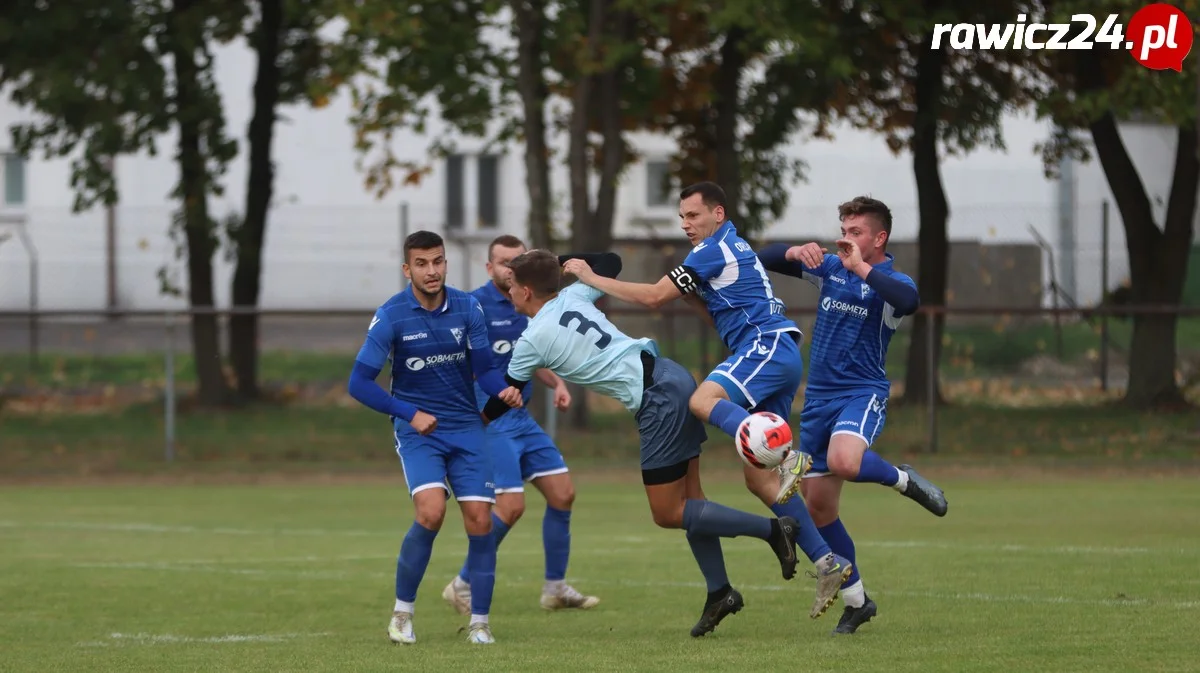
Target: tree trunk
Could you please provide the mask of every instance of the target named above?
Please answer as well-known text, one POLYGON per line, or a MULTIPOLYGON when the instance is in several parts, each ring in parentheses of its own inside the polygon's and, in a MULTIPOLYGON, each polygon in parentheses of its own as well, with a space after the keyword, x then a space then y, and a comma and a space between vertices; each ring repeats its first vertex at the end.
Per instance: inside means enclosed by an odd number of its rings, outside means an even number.
POLYGON ((548 92, 543 72, 543 36, 545 17, 545 0, 512 0, 517 40, 518 89, 522 102, 526 187, 530 202, 528 225, 529 244, 531 248, 551 249, 552 241, 549 152, 546 137, 546 104, 548 92))
MULTIPOLYGON (((604 251, 611 248, 617 200, 617 188, 621 172, 624 166, 626 149, 622 131, 621 85, 625 64, 621 62, 610 63, 609 67, 598 76, 598 103, 595 107, 600 114, 599 125, 603 141, 600 172, 595 208, 588 227, 583 232, 581 249, 588 251, 604 251)), ((633 18, 630 12, 619 9, 611 19, 614 27, 604 37, 617 43, 632 39, 633 18)))
MULTIPOLYGON (((254 90, 254 112, 248 128, 249 164, 246 207, 243 220, 234 235, 237 259, 232 284, 232 303, 235 308, 255 308, 258 304, 261 286, 262 255, 268 211, 273 191, 272 144, 276 110, 280 95, 280 69, 278 61, 283 20, 283 0, 260 0, 261 15, 253 40, 258 59, 254 90)), ((230 319, 228 336, 230 353, 239 394, 244 400, 256 399, 259 395, 258 379, 259 321, 257 314, 235 314, 230 319)))
MULTIPOLYGON (((201 104, 202 88, 196 53, 202 46, 199 28, 187 14, 192 2, 181 0, 173 6, 170 31, 176 88, 175 104, 179 134, 177 159, 180 170, 178 194, 181 200, 183 224, 187 246, 189 295, 190 306, 195 309, 213 308, 214 304, 213 272, 212 259, 218 245, 207 205, 209 179, 202 142, 205 105, 201 104)), ((203 406, 221 406, 228 402, 229 390, 223 375, 220 349, 218 319, 213 315, 200 315, 191 317, 194 363, 198 384, 198 402, 203 406)))
MULTIPOLYGON (((739 223, 739 207, 742 193, 741 168, 737 129, 740 116, 741 75, 746 63, 744 52, 745 31, 737 26, 729 30, 720 51, 721 61, 715 79, 715 115, 714 126, 716 165, 716 180, 723 188, 726 194, 726 216, 739 223)), ((739 231, 746 232, 744 225, 749 224, 742 222, 739 231)))
MULTIPOLYGON (((940 110, 946 54, 945 49, 934 50, 925 48, 927 38, 916 46, 918 56, 915 86, 915 111, 912 143, 913 165, 918 197, 919 219, 918 250, 918 285, 921 303, 925 306, 941 306, 945 305, 949 248, 947 232, 948 204, 941 179, 937 149, 940 110)), ((908 359, 904 397, 907 402, 930 403, 929 387, 932 379, 934 403, 943 403, 938 377, 944 316, 938 315, 929 320, 925 314, 917 314, 914 319, 908 359), (933 361, 929 362, 927 345, 928 329, 933 329, 934 346, 933 361)))
MULTIPOLYGON (((1131 299, 1135 305, 1179 305, 1182 299, 1192 241, 1200 166, 1196 153, 1197 135, 1193 125, 1179 127, 1172 183, 1163 230, 1156 226, 1147 192, 1120 136, 1115 116, 1107 112, 1090 125, 1090 129, 1097 154, 1123 222, 1129 259, 1131 299)), ((1130 351, 1130 374, 1124 402, 1130 407, 1142 409, 1183 407, 1187 404, 1175 380, 1177 315, 1135 314, 1130 351)))

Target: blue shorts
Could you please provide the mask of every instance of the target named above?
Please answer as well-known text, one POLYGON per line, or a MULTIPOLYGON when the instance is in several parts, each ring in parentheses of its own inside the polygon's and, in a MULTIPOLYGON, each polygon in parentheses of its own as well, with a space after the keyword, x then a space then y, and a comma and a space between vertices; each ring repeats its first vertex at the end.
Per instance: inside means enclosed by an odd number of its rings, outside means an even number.
MULTIPOLYGON (((689 401, 697 386, 691 373, 681 365, 665 357, 656 357, 654 362, 648 386, 644 388, 641 406, 635 414, 639 432, 641 468, 643 472, 676 466, 700 455, 702 445, 707 439, 705 425, 689 410, 689 401)), ((650 360, 643 355, 643 366, 650 360)))
POLYGON ((804 476, 809 477, 823 476, 829 473, 827 461, 829 443, 832 435, 849 434, 859 437, 870 447, 882 430, 885 423, 888 398, 877 394, 859 394, 826 399, 806 399, 801 412, 799 449, 813 456, 812 469, 804 476))
POLYGON ((495 494, 524 492, 523 482, 568 471, 563 457, 553 441, 530 416, 498 428, 493 425, 488 427, 487 434, 493 462, 495 494))
POLYGON ((749 347, 734 354, 716 367, 706 380, 714 381, 723 387, 732 402, 752 412, 767 411, 774 413, 785 419, 789 418, 793 402, 803 378, 803 361, 798 342, 801 335, 797 332, 774 332, 764 334, 749 347))
POLYGON ((396 449, 401 462, 410 496, 430 488, 441 488, 450 491, 458 501, 481 501, 495 503, 492 461, 483 427, 451 432, 438 429, 428 435, 423 436, 415 432, 409 424, 401 419, 395 419, 396 449))

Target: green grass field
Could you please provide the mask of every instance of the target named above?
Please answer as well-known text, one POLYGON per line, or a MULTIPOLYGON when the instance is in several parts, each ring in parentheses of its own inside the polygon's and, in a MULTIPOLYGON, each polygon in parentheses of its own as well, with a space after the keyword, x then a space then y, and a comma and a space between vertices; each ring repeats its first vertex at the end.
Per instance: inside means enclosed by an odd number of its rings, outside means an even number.
MULTIPOLYGON (((848 486, 843 516, 858 540, 859 561, 880 615, 851 638, 829 636, 841 604, 817 622, 807 618, 814 583, 802 575, 784 583, 770 550, 758 541, 738 539, 725 544, 731 579, 744 593, 748 607, 701 641, 686 634, 702 606, 704 590, 682 534, 653 527, 638 482, 580 473, 569 579, 603 601, 587 613, 544 613, 538 606, 542 567, 539 496, 531 495, 530 511, 501 547, 492 621, 498 644, 483 650, 467 645, 457 630, 466 622, 440 601, 440 590, 460 565, 466 546, 458 515, 449 515, 416 605, 417 646, 392 646, 384 633, 392 602, 394 556, 411 516, 399 471, 360 483, 328 484, 50 486, 5 488, 0 495, 0 632, 5 643, 2 669, 25 671, 499 670, 570 669, 575 670, 1052 671, 1194 671, 1197 641, 1192 616, 1200 606, 1194 570, 1200 559, 1200 495, 1191 479, 1099 479, 1030 477, 1010 480, 941 477, 951 502, 950 515, 939 520, 884 488, 848 486)), ((734 481, 709 479, 708 495, 732 505, 761 510, 734 481)))

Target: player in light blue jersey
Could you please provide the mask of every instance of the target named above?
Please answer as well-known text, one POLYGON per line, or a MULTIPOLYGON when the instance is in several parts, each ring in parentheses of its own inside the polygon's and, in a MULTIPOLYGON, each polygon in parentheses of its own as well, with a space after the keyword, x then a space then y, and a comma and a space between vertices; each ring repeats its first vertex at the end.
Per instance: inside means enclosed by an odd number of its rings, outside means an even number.
MULTIPOLYGON (((885 251, 892 227, 892 216, 885 203, 861 196, 839 206, 842 238, 837 241, 837 254, 827 254, 816 242, 790 248, 784 244, 771 244, 758 253, 766 269, 808 280, 821 290, 810 353, 810 370, 802 413, 800 445, 814 457, 810 472, 793 460, 785 461, 779 501, 787 501, 800 490, 821 533, 836 553, 855 560, 855 547, 838 514, 843 481, 876 483, 892 487, 939 516, 945 516, 948 504, 942 491, 907 465, 893 466, 870 448, 884 427, 890 386, 884 366, 888 346, 903 317, 916 311, 920 299, 913 279, 893 268, 893 256, 885 251)), ((876 605, 866 594, 856 564, 842 591, 845 610, 835 633, 851 633, 876 614, 876 605)))
MULTIPOLYGON (((581 261, 568 262, 567 270, 577 275, 582 282, 616 298, 655 309, 682 297, 708 314, 731 355, 714 369, 691 396, 690 409, 696 416, 734 437, 741 422, 752 412, 767 411, 788 419, 804 374, 799 342, 803 338, 797 325, 785 315, 785 305, 775 296, 767 274, 750 245, 738 234, 733 222, 727 219, 724 190, 712 182, 702 182, 681 190, 679 212, 683 230, 694 247, 681 264, 654 284, 632 283, 597 276, 581 261)), ((842 566, 818 532, 802 501, 777 502, 781 479, 778 471, 758 469, 745 465, 744 475, 747 488, 778 516, 788 516, 798 521, 801 529, 799 544, 809 559, 823 569, 839 568, 849 578, 853 568, 842 566)), ((802 465, 809 464, 809 457, 797 448, 791 455, 802 465)), ((818 618, 823 609, 810 615, 818 618)))
MULTIPOLYGON (((565 581, 570 551, 570 519, 575 490, 562 454, 528 411, 534 389, 531 383, 524 388, 522 408, 510 412, 488 425, 487 432, 494 471, 496 503, 492 516, 492 530, 498 547, 525 511, 524 482, 531 482, 547 500, 542 523, 543 546, 545 554, 545 580, 539 604, 546 610, 589 609, 600 603, 597 597, 582 594, 565 581)), ((516 311, 509 296, 512 273, 507 263, 526 250, 524 243, 513 235, 496 237, 489 245, 487 271, 491 280, 471 293, 483 308, 493 358, 497 369, 506 370, 515 345, 528 324, 528 318, 516 311)), ((465 562, 460 572, 443 591, 443 598, 461 614, 469 614, 471 602, 469 567, 465 562)), ((560 411, 568 408, 571 399, 565 383, 548 369, 538 369, 535 377, 554 392, 556 406, 560 411)), ((476 396, 480 411, 490 396, 477 383, 476 396)))
MULTIPOLYGON (((532 318, 514 348, 505 378, 512 387, 485 405, 484 416, 492 420, 507 410, 506 404, 520 401, 520 390, 540 368, 548 368, 567 381, 615 399, 634 415, 639 429, 642 477, 654 521, 659 527, 684 529, 709 591, 701 618, 690 632, 696 638, 712 631, 724 617, 743 608, 743 597, 729 584, 720 543, 720 537, 752 536, 767 541, 780 562, 784 579, 795 577, 797 521, 786 516, 772 519, 735 510, 704 499, 699 476, 699 456, 706 434, 703 424, 689 411, 688 402, 696 388, 695 380, 684 367, 660 355, 653 339, 632 339, 620 331, 593 304, 603 293, 579 282, 560 290, 562 274, 558 264, 570 261, 543 250, 532 250, 510 261, 513 276, 510 293, 515 309, 532 318)), ((841 570, 818 570, 816 605, 831 605, 843 580, 841 570)), ((620 258, 612 253, 567 256, 595 265, 595 272, 610 278, 620 273, 620 258)))
MULTIPOLYGON (((446 266, 443 241, 438 234, 421 230, 410 235, 404 243, 404 272, 411 282, 409 288, 388 300, 376 311, 350 377, 349 392, 357 401, 392 418, 397 449, 415 511, 415 519, 401 546, 396 568, 396 603, 387 631, 392 642, 407 644, 415 642, 412 618, 417 591, 431 557, 433 543, 445 517, 448 488, 459 502, 469 540, 467 565, 473 589, 468 642, 482 645, 494 642, 488 620, 495 579, 496 544, 491 532, 491 509, 494 499, 492 467, 483 424, 476 404, 475 379, 484 390, 499 393, 507 389, 501 370, 494 368, 482 309, 475 297, 444 285, 446 266), (376 377, 391 359, 390 393, 376 384, 376 377)), ((520 407, 520 396, 509 401, 520 407)))

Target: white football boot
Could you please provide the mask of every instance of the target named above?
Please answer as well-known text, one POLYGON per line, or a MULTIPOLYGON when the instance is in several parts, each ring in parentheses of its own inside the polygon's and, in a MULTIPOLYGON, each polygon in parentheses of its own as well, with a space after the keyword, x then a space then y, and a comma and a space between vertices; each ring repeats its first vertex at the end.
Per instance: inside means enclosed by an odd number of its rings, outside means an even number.
POLYGON ((388 634, 390 639, 393 643, 406 644, 414 644, 416 641, 413 626, 413 616, 411 612, 394 612, 388 626, 388 634))

